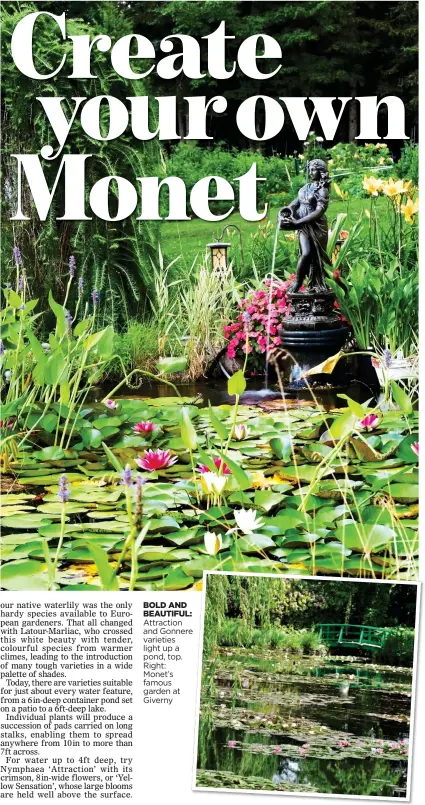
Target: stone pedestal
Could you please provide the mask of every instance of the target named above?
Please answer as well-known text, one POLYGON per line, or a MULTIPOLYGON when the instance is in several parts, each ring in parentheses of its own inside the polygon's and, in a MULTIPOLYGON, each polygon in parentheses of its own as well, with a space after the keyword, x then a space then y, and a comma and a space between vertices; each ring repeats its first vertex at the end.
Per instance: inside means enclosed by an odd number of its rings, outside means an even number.
POLYGON ((286 332, 296 331, 336 330, 342 327, 341 321, 335 308, 334 309, 335 295, 331 290, 324 291, 308 291, 292 293, 288 293, 287 297, 290 307, 290 312, 283 324, 283 336, 286 332))
MULTIPOLYGON (((350 332, 348 327, 344 326, 334 306, 335 296, 331 290, 288 293, 288 300, 290 307, 290 313, 283 323, 281 334, 283 350, 289 354, 285 360, 283 356, 278 361, 279 368, 282 373, 286 389, 296 391, 306 387, 307 381, 301 378, 308 370, 318 365, 339 351, 347 340, 350 332)), ((333 374, 312 375, 308 380, 308 385, 315 387, 339 387, 344 385, 343 370, 342 366, 333 374)))

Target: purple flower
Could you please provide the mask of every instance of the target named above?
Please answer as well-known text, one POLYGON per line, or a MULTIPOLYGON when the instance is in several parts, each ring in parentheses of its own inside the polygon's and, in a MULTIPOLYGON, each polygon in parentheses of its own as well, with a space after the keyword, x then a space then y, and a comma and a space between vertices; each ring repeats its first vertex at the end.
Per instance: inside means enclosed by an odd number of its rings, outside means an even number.
POLYGON ((4 345, 2 340, 0 340, 0 355, 4 355, 5 351, 4 345))
POLYGON ((69 258, 69 272, 70 278, 73 278, 75 275, 76 264, 76 260, 74 256, 72 254, 69 258))
POLYGON ((13 257, 17 265, 22 265, 22 259, 20 250, 18 246, 14 246, 13 249, 13 257))
POLYGON ((386 348, 383 352, 383 356, 386 367, 389 368, 392 364, 392 354, 390 349, 386 348))
POLYGON ((64 474, 60 476, 59 485, 58 496, 61 503, 65 504, 69 500, 70 496, 70 487, 67 481, 67 476, 64 474))
POLYGON ((67 330, 69 331, 71 328, 73 321, 73 317, 70 311, 68 309, 65 314, 65 318, 67 330))
POLYGON ((93 303, 93 305, 95 308, 99 301, 99 293, 97 290, 93 290, 91 294, 93 303))
POLYGON ((18 288, 20 292, 24 291, 25 287, 25 279, 23 274, 20 274, 19 278, 18 287, 18 288))
POLYGON ((146 478, 143 477, 140 473, 136 473, 136 480, 134 486, 134 495, 136 500, 138 500, 141 496, 141 490, 142 486, 146 483, 146 478))
POLYGON ((131 487, 133 483, 133 473, 130 465, 128 464, 127 464, 121 475, 122 479, 121 482, 122 484, 128 486, 126 487, 131 487))
POLYGON ((26 307, 25 303, 24 305, 23 303, 19 308, 19 310, 23 312, 24 310, 25 312, 26 307))
POLYGON ((78 295, 81 297, 83 293, 83 278, 81 275, 78 279, 78 295))

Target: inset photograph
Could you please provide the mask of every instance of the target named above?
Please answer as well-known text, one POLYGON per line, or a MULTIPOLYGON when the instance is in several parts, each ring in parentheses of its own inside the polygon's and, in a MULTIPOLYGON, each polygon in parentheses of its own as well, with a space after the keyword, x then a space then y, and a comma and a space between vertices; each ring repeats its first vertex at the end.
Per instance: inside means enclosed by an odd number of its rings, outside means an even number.
POLYGON ((195 788, 391 798, 405 800, 409 798, 411 721, 415 674, 415 629, 419 606, 418 584, 307 578, 287 578, 254 574, 211 573, 205 575, 204 624, 195 788))

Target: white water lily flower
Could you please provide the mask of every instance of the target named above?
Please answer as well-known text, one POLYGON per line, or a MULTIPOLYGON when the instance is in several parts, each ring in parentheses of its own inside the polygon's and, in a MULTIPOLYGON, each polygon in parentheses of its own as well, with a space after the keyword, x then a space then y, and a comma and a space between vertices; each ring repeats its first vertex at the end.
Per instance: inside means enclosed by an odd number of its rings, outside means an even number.
POLYGON ((208 554, 215 556, 220 550, 222 546, 222 538, 220 534, 216 534, 212 532, 207 531, 204 535, 204 542, 205 548, 208 554))
POLYGON ((242 441, 246 439, 250 433, 250 429, 244 424, 239 424, 241 425, 236 425, 234 428, 233 435, 236 441, 242 441))
POLYGON ((259 529, 264 525, 264 521, 259 517, 257 516, 257 512, 253 509, 244 510, 243 508, 239 510, 234 510, 233 514, 239 529, 245 534, 249 534, 259 529))
POLYGON ((201 475, 201 484, 203 491, 209 494, 213 493, 217 495, 221 495, 226 485, 228 476, 220 476, 217 474, 212 472, 208 472, 201 475))

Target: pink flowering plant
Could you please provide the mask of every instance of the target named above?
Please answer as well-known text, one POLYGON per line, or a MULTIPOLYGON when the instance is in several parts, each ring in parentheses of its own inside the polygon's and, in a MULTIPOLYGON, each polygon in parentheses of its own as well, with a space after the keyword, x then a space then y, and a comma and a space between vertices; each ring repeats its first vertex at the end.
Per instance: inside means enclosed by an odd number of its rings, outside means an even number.
POLYGON ((239 302, 239 312, 234 323, 225 326, 224 333, 229 342, 227 350, 229 358, 244 358, 247 353, 250 357, 250 363, 258 368, 263 363, 259 358, 266 354, 267 348, 280 347, 282 338, 280 334, 282 323, 289 311, 288 307, 287 292, 296 275, 292 275, 286 281, 267 279, 263 287, 253 292, 247 297, 239 302))

